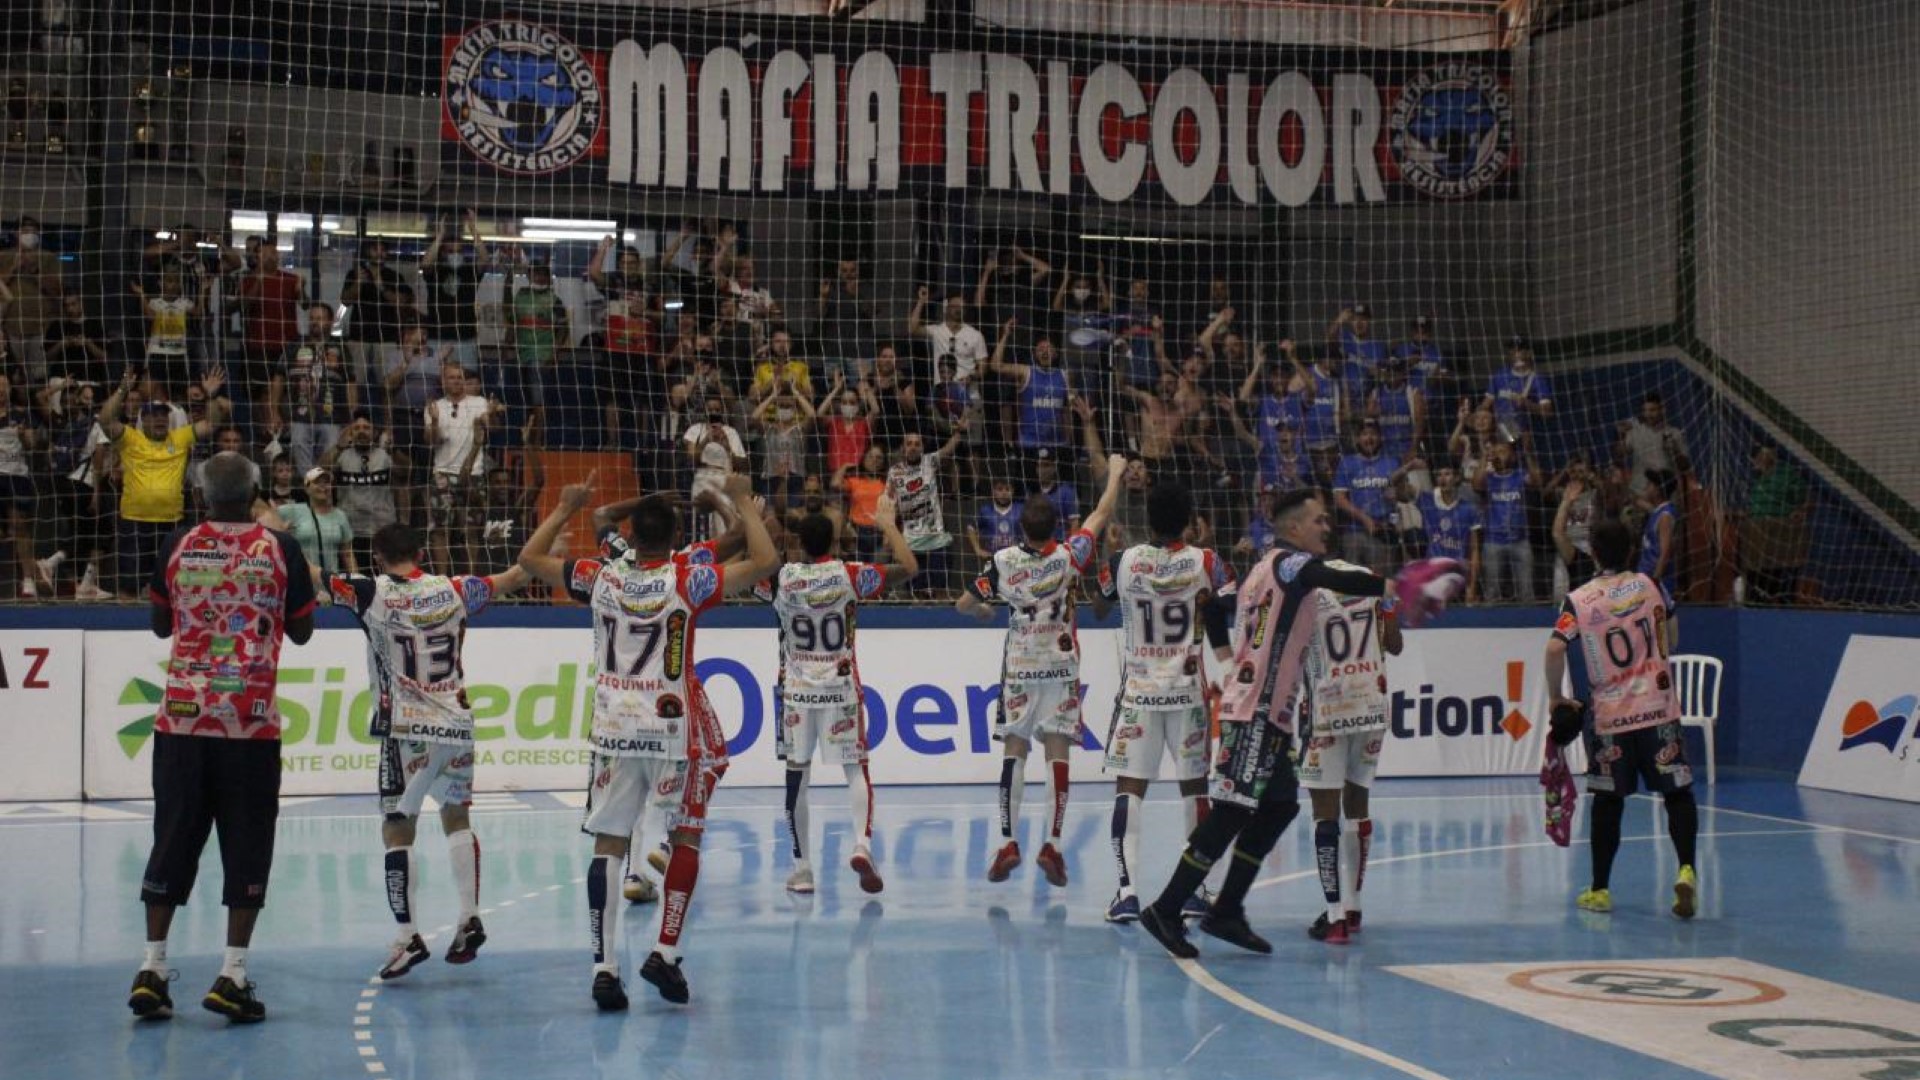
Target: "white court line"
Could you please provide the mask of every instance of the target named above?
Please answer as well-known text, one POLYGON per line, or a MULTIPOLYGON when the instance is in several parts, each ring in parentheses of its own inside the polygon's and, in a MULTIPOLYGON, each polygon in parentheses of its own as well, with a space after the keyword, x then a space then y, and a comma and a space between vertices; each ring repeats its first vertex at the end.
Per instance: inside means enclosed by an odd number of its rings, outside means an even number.
POLYGON ((1383 1051, 1281 1013, 1248 997, 1217 979, 1196 960, 1175 960, 1182 971, 1199 986, 1225 1001, 1259 1018, 1421 1080, 1449 1080, 1445 1076, 1383 1051))
POLYGON ((1904 837, 1841 826, 1810 822, 1773 815, 1702 804, 1702 808, 1714 812, 1776 822, 1810 826, 1820 831, 1835 832, 1905 844, 1920 844, 1920 838, 1904 837))

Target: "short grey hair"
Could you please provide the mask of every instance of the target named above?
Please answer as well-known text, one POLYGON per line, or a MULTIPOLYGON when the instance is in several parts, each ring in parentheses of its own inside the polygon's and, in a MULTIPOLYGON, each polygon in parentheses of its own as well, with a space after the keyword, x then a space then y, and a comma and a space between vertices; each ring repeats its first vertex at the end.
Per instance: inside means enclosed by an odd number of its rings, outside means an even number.
POLYGON ((250 506, 258 483, 258 470, 253 462, 239 452, 225 451, 213 455, 205 462, 203 474, 206 499, 210 506, 233 507, 250 506))

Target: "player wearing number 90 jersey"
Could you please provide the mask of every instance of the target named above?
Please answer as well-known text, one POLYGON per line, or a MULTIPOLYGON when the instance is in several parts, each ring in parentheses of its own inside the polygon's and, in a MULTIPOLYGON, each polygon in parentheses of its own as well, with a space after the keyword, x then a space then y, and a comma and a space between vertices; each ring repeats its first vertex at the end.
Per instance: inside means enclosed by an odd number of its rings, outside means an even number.
POLYGON ((471 962, 486 937, 479 915, 479 847, 469 819, 474 772, 473 719, 465 689, 462 651, 468 618, 481 613, 494 596, 518 590, 528 578, 517 566, 496 577, 444 576, 424 573, 415 563, 424 541, 414 529, 398 523, 382 527, 371 540, 381 572, 378 576, 324 575, 325 596, 353 613, 367 635, 371 682, 378 703, 370 732, 382 738, 379 776, 387 899, 399 930, 381 974, 382 979, 399 978, 430 956, 424 941, 415 929, 414 873, 417 818, 429 796, 436 801, 448 842, 461 909, 457 930, 446 955, 451 963, 471 962))
POLYGON ((882 496, 874 514, 894 562, 884 565, 845 562, 831 556, 837 530, 833 520, 819 513, 806 516, 796 527, 803 547, 811 561, 785 564, 774 579, 771 599, 779 624, 781 682, 777 752, 786 764, 786 806, 794 868, 786 887, 799 895, 815 891, 809 852, 807 781, 816 745, 846 772, 857 838, 850 864, 866 893, 877 893, 884 887, 871 855, 872 805, 862 695, 854 646, 858 605, 911 578, 918 570, 917 559, 897 527, 892 499, 882 496))
MULTIPOLYGON (((617 957, 619 906, 612 902, 632 833, 646 807, 666 814, 671 851, 665 877, 658 944, 639 972, 667 1001, 683 1005, 690 996, 678 949, 698 871, 705 807, 716 777, 706 762, 707 739, 692 713, 694 646, 697 618, 730 594, 747 590, 774 568, 778 555, 758 515, 743 516, 747 553, 720 565, 693 564, 673 558, 682 525, 677 508, 663 496, 640 499, 632 514, 632 552, 617 559, 563 560, 548 553, 569 518, 589 502, 590 482, 564 487, 559 502, 520 552, 520 566, 540 581, 562 586, 589 606, 597 669, 593 723, 594 758, 584 827, 595 839, 586 879, 589 929, 594 948, 593 1000, 601 1010, 623 1010, 628 1004, 617 957)), ((736 474, 726 481, 726 493, 737 506, 752 495, 748 478, 736 474)))
POLYGON ((1567 595, 1547 646, 1544 669, 1554 701, 1552 739, 1563 746, 1584 731, 1589 765, 1587 787, 1592 799, 1590 820, 1593 881, 1575 902, 1584 909, 1609 912, 1611 864, 1620 844, 1625 801, 1642 780, 1663 798, 1679 867, 1672 910, 1679 918, 1691 918, 1696 908, 1695 846, 1698 816, 1668 656, 1670 613, 1662 586, 1646 575, 1625 570, 1633 549, 1633 536, 1622 523, 1609 519, 1596 523, 1591 534, 1592 552, 1602 574, 1567 595), (1581 645, 1590 704, 1560 697, 1567 653, 1577 640, 1581 645))
POLYGON ((1204 819, 1208 810, 1205 797, 1210 735, 1201 631, 1218 653, 1227 651, 1227 615, 1235 585, 1230 566, 1210 550, 1187 545, 1182 538, 1194 515, 1191 494, 1183 487, 1162 483, 1148 493, 1148 518, 1154 541, 1129 548, 1111 559, 1101 579, 1096 611, 1103 615, 1113 605, 1121 607, 1123 632, 1119 694, 1108 738, 1105 766, 1116 778, 1116 800, 1111 826, 1120 884, 1106 916, 1110 922, 1136 921, 1139 909, 1133 880, 1138 864, 1141 803, 1164 752, 1172 756, 1190 831, 1204 819))

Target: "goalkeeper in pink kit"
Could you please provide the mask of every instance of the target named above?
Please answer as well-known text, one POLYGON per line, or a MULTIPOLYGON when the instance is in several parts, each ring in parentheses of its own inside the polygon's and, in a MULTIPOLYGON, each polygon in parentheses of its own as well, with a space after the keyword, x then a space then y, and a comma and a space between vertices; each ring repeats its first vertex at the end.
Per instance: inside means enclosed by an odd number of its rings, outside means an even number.
POLYGON ((1233 657, 1222 674, 1219 745, 1210 781, 1212 812, 1193 832, 1172 877, 1158 898, 1141 912, 1140 924, 1177 958, 1197 957, 1179 916, 1181 905, 1232 846, 1232 858, 1220 892, 1200 924, 1201 931, 1253 952, 1271 953, 1272 945, 1248 925, 1243 904, 1265 859, 1300 809, 1291 755, 1296 694, 1304 674, 1307 648, 1317 625, 1316 589, 1352 596, 1378 596, 1408 627, 1417 627, 1465 588, 1465 569, 1452 559, 1416 560, 1390 580, 1365 571, 1337 569, 1324 558, 1332 525, 1325 507, 1311 490, 1299 490, 1279 498, 1272 511, 1278 546, 1253 567, 1237 593, 1233 657))

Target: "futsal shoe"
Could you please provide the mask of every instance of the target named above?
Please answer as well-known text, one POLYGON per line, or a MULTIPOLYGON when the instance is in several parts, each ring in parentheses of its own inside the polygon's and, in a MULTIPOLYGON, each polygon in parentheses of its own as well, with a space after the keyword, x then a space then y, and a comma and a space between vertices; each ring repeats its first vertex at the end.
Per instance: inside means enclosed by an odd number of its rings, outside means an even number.
POLYGON ((1308 933, 1314 940, 1333 945, 1344 945, 1350 943, 1350 928, 1346 918, 1336 921, 1330 920, 1324 911, 1309 928, 1308 933))
POLYGON ((392 980, 405 975, 415 967, 429 959, 431 954, 420 935, 416 933, 408 940, 395 942, 385 963, 377 975, 382 980, 392 980))
POLYGON ((1193 959, 1199 957, 1199 950, 1188 940, 1183 920, 1177 915, 1169 916, 1162 914, 1157 904, 1149 904, 1140 911, 1139 918, 1140 925, 1176 959, 1193 959))
POLYGON ((1137 896, 1130 894, 1122 894, 1117 892, 1110 904, 1105 915, 1106 922, 1118 924, 1131 924, 1140 920, 1141 908, 1137 896))
POLYGON ((864 843, 857 846, 849 863, 850 868, 858 875, 860 888, 866 893, 875 894, 882 892, 884 883, 875 866, 869 848, 864 843))
MULTIPOLYGON (((1576 905, 1580 910, 1603 914, 1610 913, 1612 909, 1610 890, 1590 888, 1580 893, 1576 899, 1576 905)), ((1676 884, 1676 906, 1678 901, 1676 884)))
POLYGON ((1013 870, 1019 866, 1022 860, 1020 849, 1016 841, 1008 840, 995 855, 987 873, 988 881, 997 883, 1007 880, 1013 870))
POLYGON ((664 842, 647 854, 646 859, 647 863, 657 874, 665 875, 668 866, 670 854, 670 846, 664 842))
POLYGON ((793 870, 787 879, 785 885, 786 891, 799 895, 812 895, 816 889, 814 873, 810 866, 802 865, 793 870))
POLYGON ((639 970, 641 977, 656 988, 663 999, 673 1004, 686 1004, 690 998, 688 983, 681 969, 681 962, 678 958, 670 964, 659 951, 653 951, 639 970))
POLYGON ((482 922, 477 915, 466 920, 457 930, 444 958, 447 963, 459 965, 473 962, 480 947, 486 942, 487 938, 482 922))
POLYGON ((1035 863, 1051 886, 1059 888, 1067 886, 1069 879, 1063 855, 1049 842, 1040 851, 1036 856, 1035 863))
POLYGON ((1208 914, 1212 907, 1213 895, 1202 885, 1182 903, 1180 914, 1183 919, 1196 919, 1201 918, 1208 914))
POLYGON ((254 995, 254 986, 250 981, 243 986, 227 976, 219 976, 203 999, 202 1004, 206 1010, 226 1016, 232 1023, 241 1024, 256 1023, 264 1020, 266 1013, 265 1005, 254 995))
POLYGON ((592 985, 592 997, 598 1009, 603 1012, 624 1011, 629 1008, 629 1000, 617 975, 607 971, 599 971, 595 973, 592 985))
POLYGON ((1693 918, 1696 912, 1697 886, 1696 874, 1692 866, 1681 866, 1674 884, 1674 900, 1671 912, 1680 919, 1689 920, 1693 918))
POLYGON ((627 901, 634 904, 654 903, 658 898, 658 890, 650 878, 639 874, 628 874, 624 880, 622 894, 627 901))
POLYGON ((1273 950, 1271 943, 1252 929, 1243 914, 1226 914, 1216 908, 1200 919, 1198 925, 1202 932, 1251 952, 1262 954, 1271 954, 1273 950))
POLYGON ((136 1017, 142 1020, 164 1020, 173 1017, 173 1006, 168 989, 169 976, 149 970, 143 969, 137 972, 127 1004, 136 1017))

